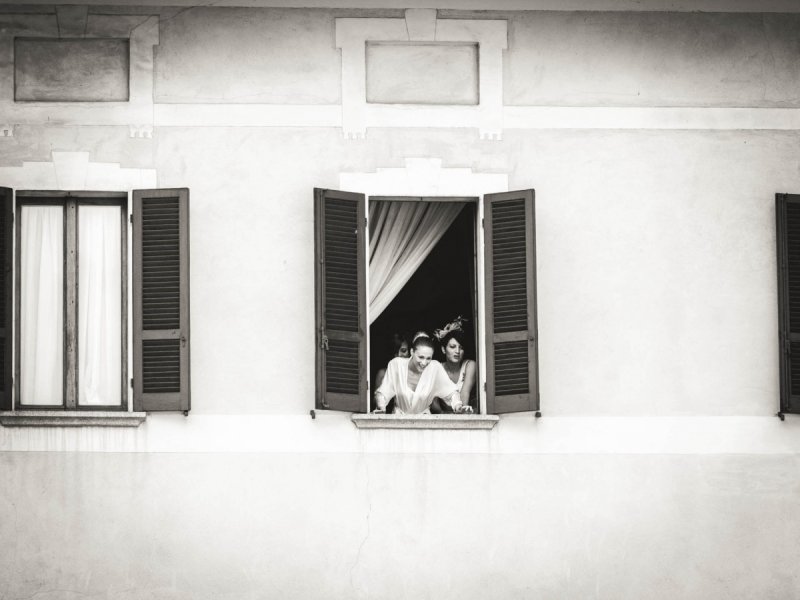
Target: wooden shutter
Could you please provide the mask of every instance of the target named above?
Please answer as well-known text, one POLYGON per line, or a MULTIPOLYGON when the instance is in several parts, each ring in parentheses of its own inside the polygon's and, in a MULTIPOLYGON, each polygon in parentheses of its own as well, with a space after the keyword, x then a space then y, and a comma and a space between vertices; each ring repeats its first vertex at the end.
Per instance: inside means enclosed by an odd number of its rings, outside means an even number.
POLYGON ((778 284, 779 344, 780 413, 800 413, 800 195, 788 194, 776 194, 776 203, 778 284))
POLYGON ((536 309, 535 206, 533 189, 520 191, 485 195, 484 200, 484 236, 486 320, 487 409, 490 414, 539 410, 538 385, 538 349, 536 309))
POLYGON ((0 187, 0 410, 12 410, 12 404, 12 318, 13 314, 12 305, 13 259, 13 194, 11 189, 0 187))
POLYGON ((183 189, 133 190, 133 389, 134 409, 138 411, 188 411, 190 407, 189 250, 189 191, 183 189))
POLYGON ((315 189, 315 283, 316 315, 316 408, 340 410, 352 412, 365 412, 367 404, 366 375, 367 354, 366 341, 366 322, 365 195, 331 190, 315 189))

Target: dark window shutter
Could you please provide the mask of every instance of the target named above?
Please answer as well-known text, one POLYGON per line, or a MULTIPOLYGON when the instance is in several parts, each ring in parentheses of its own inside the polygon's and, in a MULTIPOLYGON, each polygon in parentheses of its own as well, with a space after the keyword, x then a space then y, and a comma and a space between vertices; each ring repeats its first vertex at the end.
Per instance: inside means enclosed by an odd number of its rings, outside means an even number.
POLYGON ((316 408, 360 412, 365 412, 367 404, 366 375, 366 312, 365 195, 329 190, 315 189, 315 282, 316 314, 316 408))
POLYGON ((486 319, 487 411, 493 414, 539 410, 538 391, 538 343, 536 313, 535 203, 533 190, 519 191, 485 195, 484 200, 484 215, 486 319))
POLYGON ((788 194, 776 194, 776 201, 778 285, 779 335, 780 411, 787 413, 800 413, 800 195, 788 194))
POLYGON ((0 410, 12 410, 12 404, 12 312, 13 252, 12 248, 13 234, 12 189, 0 187, 0 410))
POLYGON ((189 189, 183 189, 137 190, 133 191, 133 389, 134 409, 138 411, 188 411, 190 407, 189 249, 189 189))

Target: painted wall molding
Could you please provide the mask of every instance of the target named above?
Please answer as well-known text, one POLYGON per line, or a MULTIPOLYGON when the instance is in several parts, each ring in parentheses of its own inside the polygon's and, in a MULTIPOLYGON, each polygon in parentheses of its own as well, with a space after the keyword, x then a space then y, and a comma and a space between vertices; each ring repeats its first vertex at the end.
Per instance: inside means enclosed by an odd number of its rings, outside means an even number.
POLYGON ((43 25, 41 19, 27 21, 24 15, 19 18, 14 26, 5 29, 0 37, 0 53, 4 56, 13 56, 14 36, 57 38, 80 37, 84 38, 127 37, 130 43, 129 98, 128 102, 14 102, 14 63, 10 61, 0 66, 0 114, 4 114, 4 122, 15 125, 37 124, 74 125, 153 125, 153 88, 154 58, 153 47, 159 43, 159 16, 141 15, 86 15, 84 10, 63 10, 54 15, 47 25, 43 25))
POLYGON ((427 113, 432 110, 450 123, 469 115, 469 127, 477 127, 482 139, 501 139, 503 124, 503 50, 507 48, 507 22, 503 20, 476 20, 438 19, 436 9, 407 9, 404 19, 390 18, 340 18, 335 20, 336 34, 336 47, 342 50, 342 126, 344 136, 349 139, 364 138, 368 127, 412 127, 427 126, 427 113), (367 104, 366 87, 366 42, 393 42, 462 42, 478 44, 479 103, 475 107, 411 105, 404 105, 399 109, 392 105, 367 104))
POLYGON ((193 414, 188 420, 181 415, 149 414, 145 425, 137 428, 69 427, 0 427, 0 452, 34 451, 65 452, 187 453, 208 452, 354 454, 394 453, 401 454, 428 453, 501 454, 672 455, 730 454, 735 455, 800 455, 800 419, 789 416, 784 423, 774 416, 590 417, 546 416, 538 420, 525 413, 500 416, 499 423, 492 430, 359 430, 352 424, 350 412, 317 411, 314 421, 307 415, 213 415, 193 414))
MULTIPOLYGON (((788 108, 638 107, 605 107, 505 106, 503 110, 503 129, 680 129, 703 130, 800 130, 800 109, 788 108)), ((197 104, 155 104, 154 109, 154 126, 160 127, 343 127, 341 105, 197 104)), ((368 105, 364 108, 369 121, 376 127, 393 127, 398 122, 413 122, 415 127, 464 129, 479 127, 480 116, 475 106, 383 106, 375 110, 368 105)))
POLYGON ((410 157, 404 159, 404 167, 377 168, 374 172, 340 172, 340 189, 354 191, 371 196, 385 195, 402 196, 478 196, 488 193, 508 191, 508 175, 500 173, 474 173, 470 168, 456 168, 442 167, 442 160, 438 158, 418 158, 410 157))
POLYGON ((52 161, 24 161, 21 166, 9 167, 0 167, 0 180, 4 185, 17 189, 62 190, 90 190, 129 191, 133 189, 157 187, 156 169, 123 168, 117 163, 91 162, 89 152, 75 152, 51 151, 52 161))

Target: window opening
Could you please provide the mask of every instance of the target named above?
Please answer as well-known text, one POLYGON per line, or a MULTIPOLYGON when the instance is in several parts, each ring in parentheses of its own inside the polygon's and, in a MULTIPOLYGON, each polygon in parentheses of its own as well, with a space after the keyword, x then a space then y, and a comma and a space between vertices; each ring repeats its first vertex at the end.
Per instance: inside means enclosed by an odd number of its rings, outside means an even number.
POLYGON ((126 221, 126 193, 115 194, 83 192, 79 198, 65 193, 54 197, 45 197, 33 192, 19 192, 18 199, 17 313, 20 317, 17 332, 17 395, 19 408, 122 409, 127 406, 126 367, 126 258, 127 252, 126 221))
MULTIPOLYGON (((477 339, 476 240, 477 202, 457 202, 461 209, 446 231, 407 282, 378 317, 370 324, 370 396, 371 410, 375 408, 372 395, 378 384, 377 378, 395 353, 395 337, 398 333, 410 343, 415 332, 422 330, 431 335, 459 316, 464 317, 464 360, 477 360, 477 339)), ((470 398, 462 398, 463 402, 470 404, 475 412, 479 412, 477 377, 470 398)), ((444 356, 438 343, 433 357, 444 364, 444 356)), ((370 214, 374 203, 409 202, 404 200, 370 200, 370 214)), ((391 412, 391 402, 386 412, 391 412)), ((425 199, 427 203, 437 199, 425 199)))

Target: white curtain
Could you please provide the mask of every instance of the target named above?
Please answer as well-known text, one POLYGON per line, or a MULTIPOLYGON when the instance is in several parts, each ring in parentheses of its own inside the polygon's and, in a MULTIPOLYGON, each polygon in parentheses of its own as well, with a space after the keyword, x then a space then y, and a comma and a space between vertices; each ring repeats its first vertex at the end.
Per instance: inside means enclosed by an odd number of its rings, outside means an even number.
POLYGON ((23 206, 21 217, 21 288, 20 293, 21 345, 20 368, 21 403, 31 405, 59 405, 63 403, 63 206, 23 206))
POLYGON ((78 399, 79 405, 119 405, 121 401, 121 318, 121 212, 119 206, 104 206, 80 205, 78 212, 78 399))
POLYGON ((463 207, 463 203, 453 202, 373 201, 369 206, 370 239, 369 256, 369 305, 370 323, 374 322, 387 307, 416 271, 450 226, 463 207))

